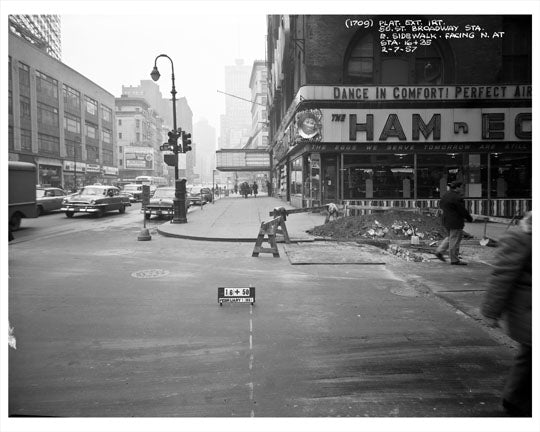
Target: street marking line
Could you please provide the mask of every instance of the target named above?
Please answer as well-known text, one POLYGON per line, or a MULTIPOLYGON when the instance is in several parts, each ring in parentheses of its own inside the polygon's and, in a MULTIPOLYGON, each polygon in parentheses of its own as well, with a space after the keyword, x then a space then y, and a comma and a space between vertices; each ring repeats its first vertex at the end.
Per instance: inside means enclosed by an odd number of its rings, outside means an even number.
POLYGON ((253 311, 253 303, 250 306, 250 315, 249 326, 250 330, 249 341, 249 346, 250 354, 249 367, 251 380, 249 384, 250 390, 250 401, 252 408, 250 413, 251 417, 255 417, 255 413, 253 408, 254 404, 254 386, 252 373, 253 369, 254 358, 253 347, 253 317, 252 319, 253 311))

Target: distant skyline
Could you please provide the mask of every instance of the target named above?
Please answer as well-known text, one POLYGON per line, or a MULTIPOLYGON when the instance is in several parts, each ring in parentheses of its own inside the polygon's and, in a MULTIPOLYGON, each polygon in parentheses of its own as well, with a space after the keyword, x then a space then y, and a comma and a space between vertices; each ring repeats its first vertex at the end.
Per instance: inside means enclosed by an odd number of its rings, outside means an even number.
MULTIPOLYGON (((122 86, 138 86, 141 80, 148 80, 156 57, 160 54, 167 54, 174 63, 176 98, 186 97, 193 114, 194 123, 205 117, 214 128, 219 129, 219 116, 224 113, 224 98, 229 97, 217 92, 224 89, 225 66, 234 64, 237 59, 242 59, 246 65, 252 65, 254 60, 265 60, 266 15, 228 16, 206 15, 178 10, 174 15, 126 15, 119 19, 120 15, 61 15, 62 41, 62 62, 80 73, 117 97, 121 96, 122 86), (170 23, 172 16, 176 24, 173 29, 170 23)), ((171 62, 165 58, 159 58, 157 65, 162 77, 157 82, 164 98, 171 98, 171 62)))

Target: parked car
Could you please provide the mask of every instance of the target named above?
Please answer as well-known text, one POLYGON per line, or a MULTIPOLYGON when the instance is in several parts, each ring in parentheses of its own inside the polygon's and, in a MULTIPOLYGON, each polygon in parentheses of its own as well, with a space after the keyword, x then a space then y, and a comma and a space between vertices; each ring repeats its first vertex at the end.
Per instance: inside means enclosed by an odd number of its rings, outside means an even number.
POLYGON ((193 186, 187 189, 187 195, 192 205, 203 205, 208 202, 212 202, 212 193, 210 188, 208 188, 197 186, 193 186))
MULTIPOLYGON (((145 218, 148 219, 153 215, 160 217, 166 216, 172 219, 174 212, 173 207, 173 203, 175 196, 175 187, 160 187, 155 190, 153 197, 150 200, 148 205, 140 211, 145 213, 145 218)), ((190 205, 190 201, 187 193, 185 203, 186 212, 190 205)))
POLYGON ((90 213, 95 214, 99 218, 106 212, 117 210, 121 213, 124 213, 127 206, 132 206, 128 197, 120 194, 120 190, 116 187, 112 186, 93 185, 83 187, 78 194, 72 196, 65 199, 61 210, 64 211, 67 217, 71 217, 78 212, 90 213))
POLYGON ((120 195, 128 198, 130 202, 136 202, 135 196, 131 193, 120 190, 120 195))
POLYGON ((135 201, 141 201, 142 199, 142 184, 137 184, 134 183, 130 184, 126 184, 123 189, 123 192, 129 193, 133 195, 134 202, 135 201))
POLYGON ((61 209, 63 204, 64 200, 67 196, 65 191, 59 188, 49 187, 37 187, 36 190, 36 198, 37 212, 38 216, 48 212, 61 209))

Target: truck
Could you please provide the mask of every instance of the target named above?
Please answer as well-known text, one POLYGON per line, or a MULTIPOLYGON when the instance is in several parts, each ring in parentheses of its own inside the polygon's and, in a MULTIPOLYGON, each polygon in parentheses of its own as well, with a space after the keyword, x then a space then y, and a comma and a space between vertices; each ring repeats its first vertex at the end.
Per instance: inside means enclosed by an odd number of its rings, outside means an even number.
POLYGON ((36 201, 36 166, 31 163, 13 161, 9 161, 9 178, 8 182, 9 192, 9 237, 12 238, 12 232, 20 228, 22 218, 33 218, 38 217, 36 201))

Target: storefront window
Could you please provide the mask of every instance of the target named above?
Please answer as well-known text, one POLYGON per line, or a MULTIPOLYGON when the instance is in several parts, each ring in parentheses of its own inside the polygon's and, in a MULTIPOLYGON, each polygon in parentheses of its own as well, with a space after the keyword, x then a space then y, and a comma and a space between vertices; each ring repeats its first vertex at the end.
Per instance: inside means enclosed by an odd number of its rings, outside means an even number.
POLYGON ((343 168, 344 176, 344 199, 372 199, 376 198, 391 199, 412 199, 414 195, 414 156, 410 154, 385 154, 383 155, 344 155, 344 164, 343 168))
POLYGON ((290 182, 290 194, 297 194, 302 195, 302 157, 296 159, 291 163, 290 182))
POLYGON ((514 198, 532 198, 532 179, 532 159, 530 154, 494 153, 490 154, 491 172, 491 199, 514 198))
POLYGON ((464 164, 464 158, 469 155, 454 153, 446 154, 417 154, 417 199, 424 199, 429 198, 438 199, 446 192, 448 183, 457 180, 464 181, 464 174, 463 170, 464 164))

